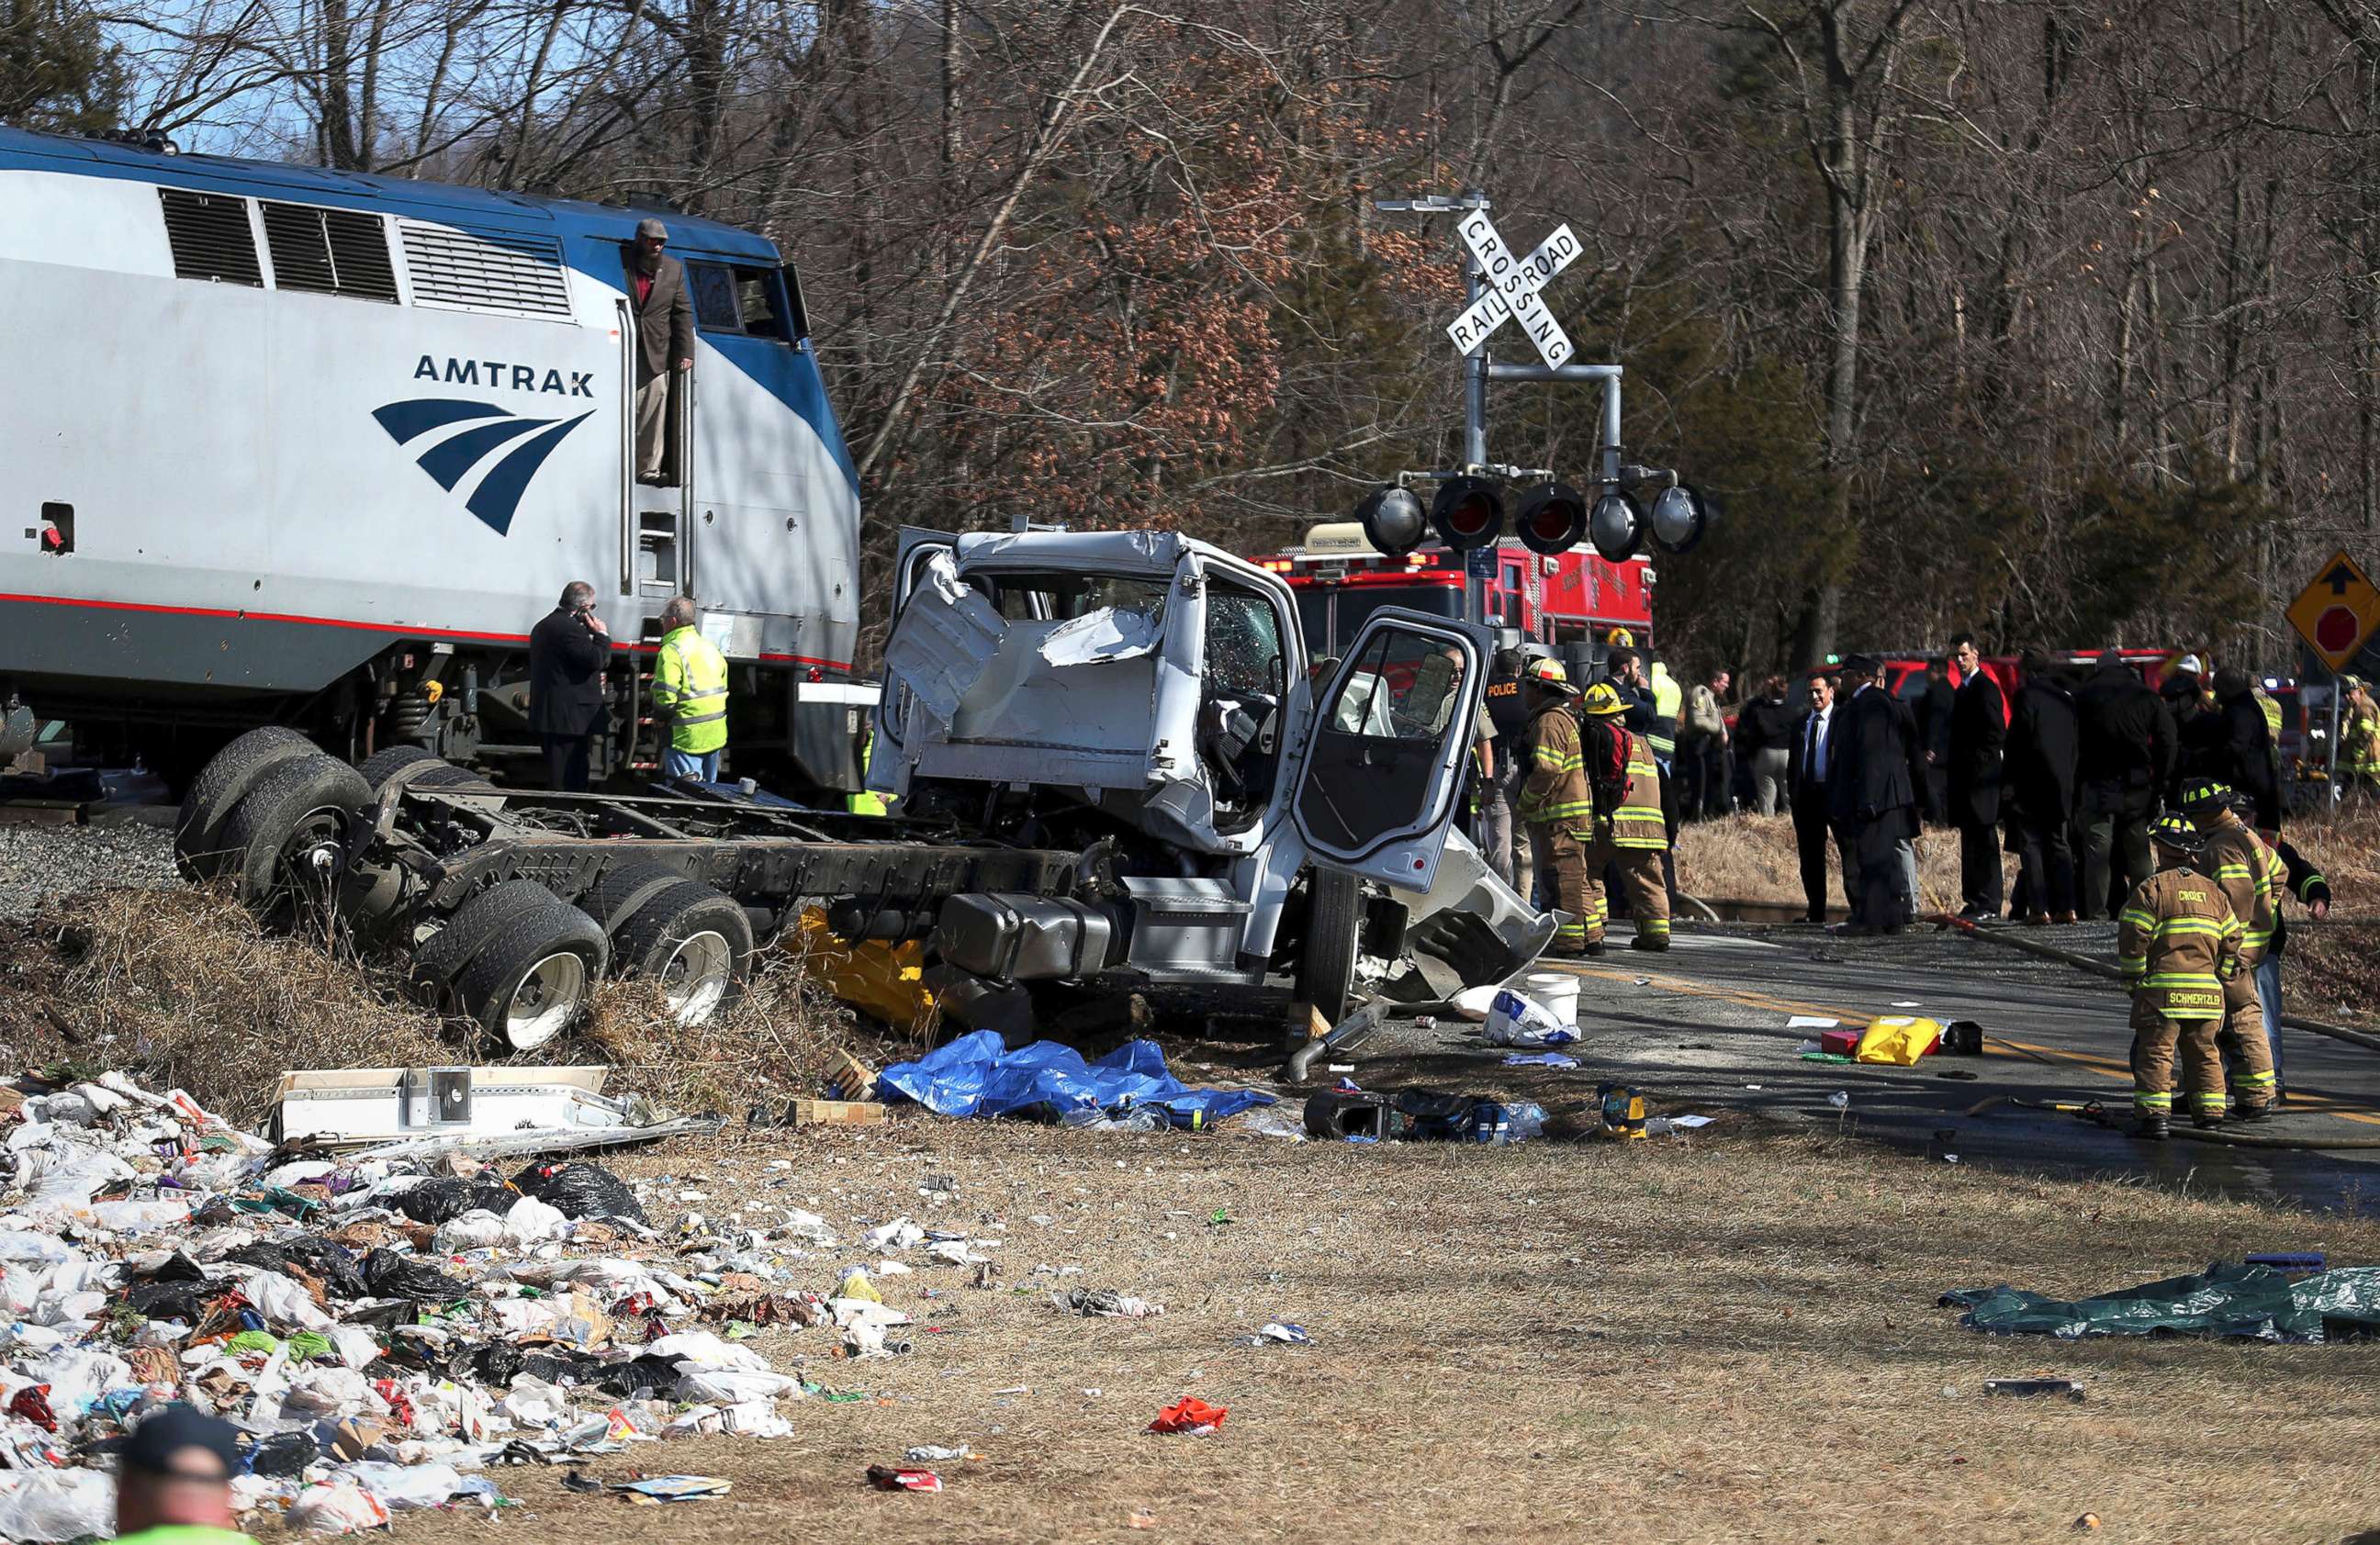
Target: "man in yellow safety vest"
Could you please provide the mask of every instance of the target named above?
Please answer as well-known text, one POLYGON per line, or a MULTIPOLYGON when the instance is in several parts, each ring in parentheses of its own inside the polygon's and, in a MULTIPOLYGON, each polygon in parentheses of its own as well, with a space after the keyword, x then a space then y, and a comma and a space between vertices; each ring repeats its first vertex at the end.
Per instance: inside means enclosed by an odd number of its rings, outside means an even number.
POLYGON ((668 603, 662 615, 664 632, 654 670, 652 694, 656 712, 671 720, 671 743, 664 755, 664 776, 673 780, 718 781, 722 753, 726 743, 727 669, 722 655, 697 631, 698 610, 691 597, 676 597, 668 603))

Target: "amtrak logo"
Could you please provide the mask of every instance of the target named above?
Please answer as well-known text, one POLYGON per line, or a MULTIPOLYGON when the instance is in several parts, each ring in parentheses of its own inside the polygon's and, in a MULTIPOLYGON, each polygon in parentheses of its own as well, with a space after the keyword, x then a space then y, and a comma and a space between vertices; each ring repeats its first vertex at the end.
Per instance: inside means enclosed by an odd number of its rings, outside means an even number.
POLYGON ((443 489, 452 492, 474 468, 495 458, 466 501, 466 508, 501 536, 506 534, 528 483, 562 440, 592 415, 591 411, 567 418, 525 416, 492 404, 451 399, 415 399, 394 403, 374 411, 373 416, 400 447, 453 428, 418 455, 416 463, 443 489))

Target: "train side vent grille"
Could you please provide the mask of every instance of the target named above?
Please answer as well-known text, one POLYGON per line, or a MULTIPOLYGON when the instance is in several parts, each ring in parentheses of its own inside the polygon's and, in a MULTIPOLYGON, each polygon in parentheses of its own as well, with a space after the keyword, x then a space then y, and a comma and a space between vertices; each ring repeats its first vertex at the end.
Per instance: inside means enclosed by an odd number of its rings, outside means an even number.
POLYGON ((516 315, 568 320, 570 312, 558 241, 549 238, 502 234, 483 234, 403 221, 400 229, 415 303, 492 310, 516 315))
POLYGON ((266 201, 261 207, 277 288, 395 302, 398 296, 383 218, 374 214, 266 201))
POLYGON ((163 212, 177 277, 262 287, 263 278, 245 199, 231 196, 160 188, 163 212))

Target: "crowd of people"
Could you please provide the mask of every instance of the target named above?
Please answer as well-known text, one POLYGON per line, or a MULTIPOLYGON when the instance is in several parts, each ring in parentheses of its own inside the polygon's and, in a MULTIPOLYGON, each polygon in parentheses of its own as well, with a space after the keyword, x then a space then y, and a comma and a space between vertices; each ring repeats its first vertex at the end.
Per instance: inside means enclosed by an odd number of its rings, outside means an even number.
MULTIPOLYGON (((1595 955, 1615 911, 1635 917, 1634 948, 1668 948, 1679 824, 1743 810, 1791 816, 1810 923, 1828 923, 1830 852, 1848 904, 1843 936, 1901 933, 1920 911, 1917 839, 1928 826, 1958 832, 1961 919, 2048 927, 2113 918, 2121 972, 2133 990, 2132 1059, 2140 1136, 2168 1134, 2177 1057, 2193 1123, 2262 1119, 2284 1096, 2278 1020, 2285 898, 2326 917, 2329 885, 2280 833, 2285 800, 2278 706, 2243 671, 2182 656, 2154 686, 2119 650, 2076 670, 2034 648, 2020 655, 2009 694, 1971 634, 1961 634, 1896 692, 1885 661, 1864 655, 1808 677, 1799 694, 1773 676, 1730 715, 1726 670, 1682 689, 1658 658, 1617 641, 1601 678, 1581 690, 1558 660, 1507 651, 1495 660, 1482 734, 1509 747, 1481 804, 1490 863, 1566 917, 1551 953, 1595 955)), ((2340 779, 2380 788, 2380 712, 2360 681, 2342 682, 2340 779)))

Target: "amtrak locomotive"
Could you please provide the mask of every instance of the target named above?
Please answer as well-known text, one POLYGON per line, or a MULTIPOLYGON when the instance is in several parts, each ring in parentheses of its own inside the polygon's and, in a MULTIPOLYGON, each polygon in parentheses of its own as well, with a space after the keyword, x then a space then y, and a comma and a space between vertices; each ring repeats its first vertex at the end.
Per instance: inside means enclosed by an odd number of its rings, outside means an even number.
POLYGON ((616 770, 650 758, 643 683, 664 601, 688 593, 732 667, 731 754, 738 770, 815 787, 856 787, 850 741, 858 593, 857 480, 812 351, 795 270, 760 235, 664 211, 673 255, 685 263, 698 331, 693 371, 675 380, 663 483, 638 482, 632 441, 637 337, 625 261, 640 211, 0 129, 0 291, 12 298, 0 342, 0 483, 11 506, 0 527, 0 704, 66 721, 102 754, 145 753, 169 778, 189 769, 237 729, 280 721, 356 757, 404 743, 492 765, 536 751, 525 726, 528 632, 570 579, 589 579, 621 645, 609 757, 616 770))

